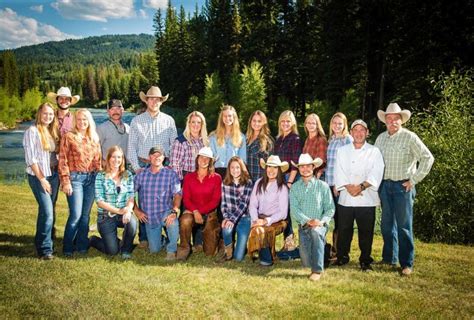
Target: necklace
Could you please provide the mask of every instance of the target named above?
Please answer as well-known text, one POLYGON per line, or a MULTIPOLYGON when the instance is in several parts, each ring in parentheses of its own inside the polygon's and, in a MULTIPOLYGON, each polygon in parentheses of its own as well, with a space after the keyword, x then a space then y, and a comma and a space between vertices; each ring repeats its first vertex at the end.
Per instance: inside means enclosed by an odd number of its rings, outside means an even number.
POLYGON ((125 134, 126 133, 126 129, 125 125, 119 126, 116 125, 113 121, 109 119, 108 121, 112 123, 114 126, 117 132, 121 135, 125 134))

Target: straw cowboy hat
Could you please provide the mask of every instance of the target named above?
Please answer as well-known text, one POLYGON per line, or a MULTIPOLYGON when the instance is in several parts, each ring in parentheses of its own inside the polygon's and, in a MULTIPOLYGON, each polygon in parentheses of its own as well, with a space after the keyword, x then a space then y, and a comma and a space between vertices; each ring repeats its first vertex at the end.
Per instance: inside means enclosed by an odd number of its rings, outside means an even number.
POLYGON ((198 156, 202 156, 210 158, 215 160, 215 159, 213 155, 212 149, 209 147, 204 147, 200 149, 198 153, 198 156))
POLYGON ((153 98, 161 98, 162 102, 164 102, 168 99, 169 95, 163 96, 162 95, 160 88, 155 86, 153 86, 147 91, 146 95, 142 90, 139 94, 140 99, 144 102, 146 103, 147 99, 148 98, 152 97, 153 98))
POLYGON ((323 164, 323 160, 319 158, 315 158, 313 161, 312 157, 309 154, 305 153, 306 154, 301 154, 299 157, 298 163, 294 163, 292 160, 291 162, 293 166, 298 167, 304 165, 314 165, 314 168, 318 168, 319 167, 323 164))
POLYGON ((288 162, 284 161, 282 162, 279 157, 280 156, 275 155, 270 155, 265 163, 265 160, 261 158, 260 161, 260 166, 264 169, 267 167, 265 166, 276 167, 280 167, 283 173, 287 171, 289 167, 289 166, 288 162))
POLYGON ((70 105, 74 105, 75 104, 80 100, 80 96, 78 95, 76 95, 72 96, 70 89, 67 87, 62 87, 56 92, 58 93, 50 92, 47 94, 47 98, 52 102, 56 103, 57 100, 56 100, 58 96, 71 98, 71 102, 70 105))
POLYGON ((411 116, 411 112, 410 111, 405 109, 403 111, 397 103, 390 103, 387 108, 385 112, 382 110, 378 110, 377 115, 380 121, 384 123, 386 122, 384 117, 388 114, 398 114, 400 115, 402 120, 402 124, 408 121, 411 116))

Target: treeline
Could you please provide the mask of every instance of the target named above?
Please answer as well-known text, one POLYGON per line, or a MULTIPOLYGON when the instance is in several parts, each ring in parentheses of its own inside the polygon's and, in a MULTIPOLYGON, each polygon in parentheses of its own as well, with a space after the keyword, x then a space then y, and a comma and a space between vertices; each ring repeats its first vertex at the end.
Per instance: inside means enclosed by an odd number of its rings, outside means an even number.
POLYGON ((394 101, 416 112, 426 110, 434 98, 429 80, 443 72, 449 72, 455 67, 472 66, 474 54, 472 47, 473 27, 467 12, 473 11, 469 1, 370 1, 365 0, 345 1, 336 0, 322 1, 299 0, 295 1, 256 1, 208 0, 202 9, 189 14, 183 8, 175 9, 171 0, 165 13, 157 10, 154 21, 160 86, 172 96, 168 104, 181 108, 197 103, 197 107, 204 109, 207 79, 219 78, 222 96, 225 101, 242 108, 251 101, 235 102, 232 87, 235 79, 254 62, 260 63, 265 85, 265 104, 271 113, 283 106, 294 110, 300 120, 309 109, 325 114, 331 114, 345 107, 356 115, 375 122, 377 110, 394 101))

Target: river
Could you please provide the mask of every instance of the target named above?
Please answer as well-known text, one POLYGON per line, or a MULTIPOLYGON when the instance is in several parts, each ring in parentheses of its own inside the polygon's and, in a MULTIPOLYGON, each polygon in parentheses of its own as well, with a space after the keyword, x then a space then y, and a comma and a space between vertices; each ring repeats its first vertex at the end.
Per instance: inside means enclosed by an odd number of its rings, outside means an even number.
MULTIPOLYGON (((20 124, 16 129, 10 130, 0 131, 0 181, 10 183, 20 183, 25 181, 26 179, 24 152, 22 144, 23 137, 25 130, 31 126, 34 121, 29 121, 20 124)), ((105 109, 89 109, 91 112, 97 125, 102 123, 107 120, 108 116, 105 109)), ((125 112, 123 118, 126 123, 130 124, 131 121, 135 114, 131 113, 125 112)))

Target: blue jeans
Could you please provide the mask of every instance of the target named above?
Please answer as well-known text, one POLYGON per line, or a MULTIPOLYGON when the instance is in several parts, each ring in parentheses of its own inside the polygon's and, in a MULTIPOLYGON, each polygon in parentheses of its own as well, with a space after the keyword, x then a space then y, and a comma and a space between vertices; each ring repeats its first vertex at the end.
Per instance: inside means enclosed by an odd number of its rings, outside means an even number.
POLYGON ((412 268, 414 263, 414 253, 413 218, 413 207, 416 191, 414 187, 409 191, 406 191, 403 185, 404 181, 399 181, 383 180, 379 190, 382 208, 381 226, 381 230, 384 242, 382 254, 383 261, 393 264, 395 264, 399 261, 402 268, 407 267, 412 268))
POLYGON ((89 227, 90 211, 94 201, 95 193, 95 181, 96 173, 92 173, 70 172, 70 178, 73 192, 71 196, 67 196, 67 200, 69 208, 69 215, 65 229, 63 243, 63 253, 70 256, 75 249, 80 253, 86 253, 88 249, 89 245, 88 235, 89 227))
POLYGON ((299 227, 300 254, 303 266, 310 267, 312 272, 322 273, 324 269, 324 252, 326 240, 326 236, 328 229, 325 225, 324 227, 306 228, 299 227))
POLYGON ((179 220, 180 219, 176 218, 171 225, 167 226, 165 222, 166 217, 158 224, 152 224, 146 223, 145 225, 146 231, 148 238, 149 249, 150 253, 157 253, 161 250, 162 244, 162 230, 165 226, 167 233, 169 242, 166 245, 166 249, 168 253, 177 253, 177 244, 179 236, 179 220))
POLYGON ((233 236, 235 232, 237 236, 237 240, 234 249, 233 254, 233 258, 238 261, 242 261, 245 256, 247 245, 247 241, 249 236, 251 223, 249 214, 245 215, 247 216, 242 216, 238 221, 234 227, 234 228, 222 228, 222 234, 225 246, 231 245, 233 241, 233 236))
POLYGON ((113 217, 110 217, 106 214, 99 214, 97 220, 98 228, 101 238, 95 236, 91 237, 90 245, 103 253, 111 255, 115 255, 120 252, 123 254, 130 254, 133 250, 133 243, 137 229, 137 218, 132 214, 131 219, 126 225, 122 221, 123 215, 117 215, 113 217), (117 228, 123 228, 121 247, 120 242, 117 236, 117 228))
POLYGON ((54 209, 58 194, 59 186, 59 178, 57 172, 53 172, 52 176, 46 178, 49 182, 51 186, 51 195, 44 191, 39 180, 36 176, 28 175, 28 182, 38 204, 38 213, 36 225, 35 244, 37 254, 40 256, 48 255, 53 253, 52 231, 54 222, 54 209))

